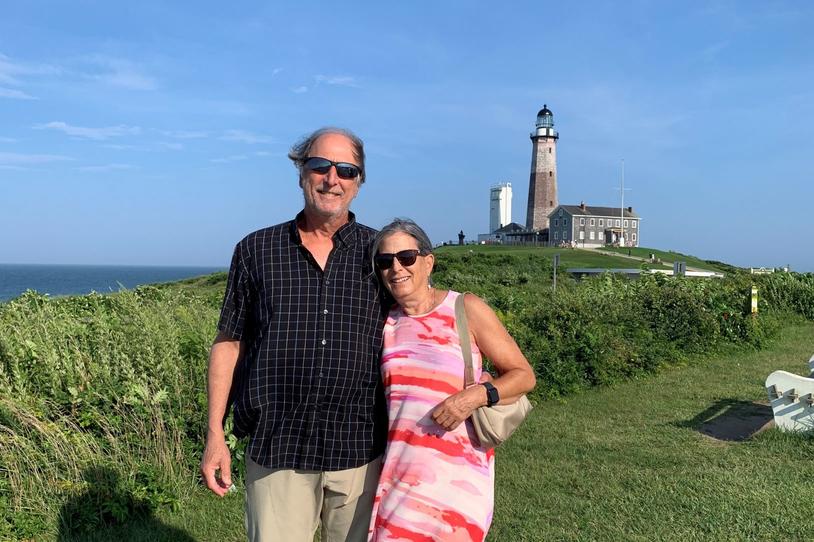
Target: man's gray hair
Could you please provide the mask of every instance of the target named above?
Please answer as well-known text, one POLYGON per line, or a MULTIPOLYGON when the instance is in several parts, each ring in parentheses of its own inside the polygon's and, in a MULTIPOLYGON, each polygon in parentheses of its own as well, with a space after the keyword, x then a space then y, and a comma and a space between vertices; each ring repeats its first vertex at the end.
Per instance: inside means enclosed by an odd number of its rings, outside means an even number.
POLYGON ((411 236, 417 241, 418 249, 423 256, 432 253, 432 244, 426 232, 412 220, 408 218, 395 218, 392 222, 383 227, 378 233, 374 239, 372 246, 372 255, 375 256, 378 252, 382 241, 391 235, 401 232, 411 236))
POLYGON ((351 131, 347 129, 335 127, 323 127, 302 138, 292 146, 288 155, 300 173, 300 178, 302 178, 302 169, 305 161, 311 156, 310 153, 314 143, 319 138, 324 135, 331 134, 338 134, 346 137, 352 142, 352 152, 356 161, 356 165, 360 168, 359 184, 364 183, 366 175, 365 170, 365 154, 363 141, 351 131))

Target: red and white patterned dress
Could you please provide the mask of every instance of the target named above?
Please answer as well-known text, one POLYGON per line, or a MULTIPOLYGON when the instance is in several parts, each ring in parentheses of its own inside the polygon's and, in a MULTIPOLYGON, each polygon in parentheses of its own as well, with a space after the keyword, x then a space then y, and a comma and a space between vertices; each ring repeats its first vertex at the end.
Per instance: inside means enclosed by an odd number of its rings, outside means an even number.
MULTIPOLYGON (((449 396, 463 389, 464 364, 455 323, 454 303, 459 293, 450 291, 442 303, 428 314, 409 316, 397 307, 390 312, 385 325, 382 370, 389 415, 388 441, 369 532, 369 541, 443 541, 466 542, 483 540, 491 523, 493 511, 494 453, 478 446, 469 420, 448 432, 435 423, 431 416, 433 409, 449 396)), ((476 382, 481 374, 481 354, 473 342, 472 347, 476 382)))

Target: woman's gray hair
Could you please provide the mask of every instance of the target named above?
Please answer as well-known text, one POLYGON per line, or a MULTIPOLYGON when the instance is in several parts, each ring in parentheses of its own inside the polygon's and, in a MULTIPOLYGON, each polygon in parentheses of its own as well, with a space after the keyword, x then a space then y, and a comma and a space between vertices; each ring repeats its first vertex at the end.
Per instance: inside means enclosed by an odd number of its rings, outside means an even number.
POLYGON ((310 157, 310 153, 315 141, 324 135, 331 134, 338 134, 346 137, 352 142, 352 152, 356 161, 356 165, 360 168, 359 184, 364 184, 366 175, 365 172, 365 154, 363 141, 351 131, 343 128, 333 127, 323 127, 302 138, 290 148, 288 156, 300 172, 300 177, 302 177, 302 169, 305 161, 310 157))
POLYGON ((377 234, 372 244, 372 255, 375 257, 383 240, 391 235, 401 232, 411 236, 417 241, 419 251, 423 256, 432 253, 432 244, 426 232, 412 220, 408 218, 395 218, 392 222, 384 226, 377 234))

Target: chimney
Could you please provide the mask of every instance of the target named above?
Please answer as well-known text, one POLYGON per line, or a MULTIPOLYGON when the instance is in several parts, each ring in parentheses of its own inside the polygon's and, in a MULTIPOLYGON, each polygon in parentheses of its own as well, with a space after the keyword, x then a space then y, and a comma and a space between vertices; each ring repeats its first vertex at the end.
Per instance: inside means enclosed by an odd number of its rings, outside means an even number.
POLYGON ((586 207, 587 207, 584 201, 581 201, 580 205, 580 209, 583 211, 586 211, 586 207))
POLYGON ((633 213, 633 209, 632 206, 628 206, 630 207, 627 207, 627 211, 632 214, 633 213))

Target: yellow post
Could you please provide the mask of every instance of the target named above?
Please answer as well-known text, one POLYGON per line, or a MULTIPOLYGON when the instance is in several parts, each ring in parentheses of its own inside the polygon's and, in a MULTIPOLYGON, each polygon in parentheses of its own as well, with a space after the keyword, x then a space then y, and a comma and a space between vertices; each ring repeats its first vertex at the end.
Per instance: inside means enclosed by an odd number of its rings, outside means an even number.
POLYGON ((751 312, 753 315, 758 313, 758 289, 756 286, 752 286, 751 291, 751 312))

